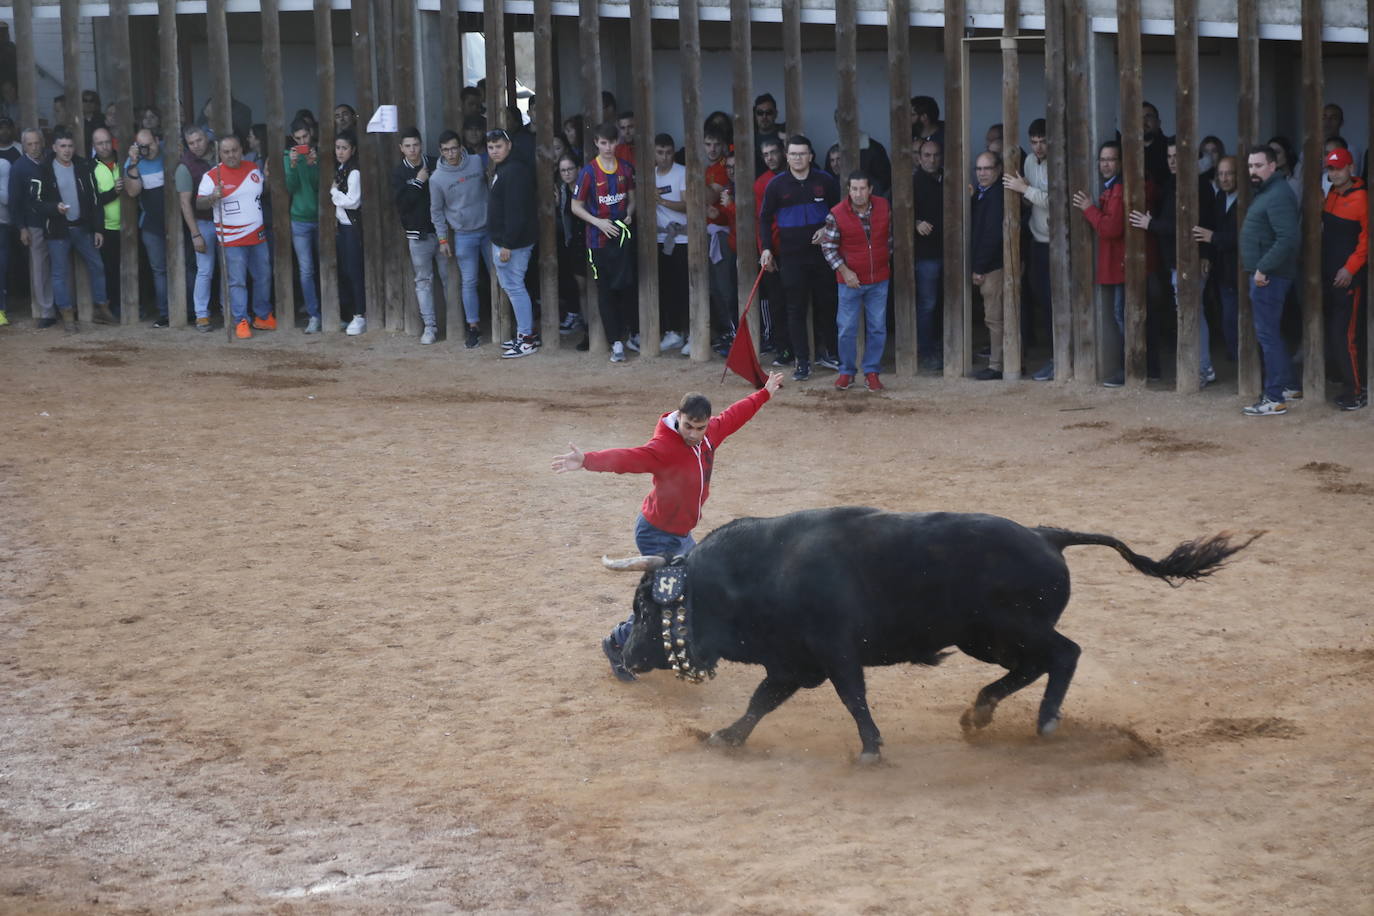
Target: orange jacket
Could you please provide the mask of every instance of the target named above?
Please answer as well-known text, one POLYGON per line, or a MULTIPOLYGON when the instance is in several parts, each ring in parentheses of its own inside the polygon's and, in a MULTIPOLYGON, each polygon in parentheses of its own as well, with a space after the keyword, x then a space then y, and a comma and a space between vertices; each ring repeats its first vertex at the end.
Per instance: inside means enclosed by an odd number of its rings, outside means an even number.
POLYGON ((1322 263, 1324 276, 1329 280, 1342 266, 1354 277, 1366 266, 1368 246, 1368 210, 1367 193, 1364 181, 1357 176, 1343 193, 1333 188, 1328 193, 1323 204, 1322 229, 1322 263))

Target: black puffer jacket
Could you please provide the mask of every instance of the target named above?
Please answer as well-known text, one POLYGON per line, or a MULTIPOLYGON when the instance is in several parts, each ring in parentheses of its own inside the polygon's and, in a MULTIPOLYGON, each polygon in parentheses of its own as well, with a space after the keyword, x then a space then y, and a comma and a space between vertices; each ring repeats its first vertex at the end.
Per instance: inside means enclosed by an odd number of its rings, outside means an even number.
MULTIPOLYGON (((50 158, 39 169, 39 177, 30 181, 28 203, 30 210, 42 216, 45 221, 44 230, 47 238, 60 240, 68 237, 69 222, 65 214, 57 210, 61 200, 55 169, 60 167, 54 158, 50 158)), ((71 166, 75 171, 76 183, 79 201, 80 217, 73 223, 92 232, 102 232, 103 212, 98 203, 92 161, 80 156, 74 156, 71 166)))

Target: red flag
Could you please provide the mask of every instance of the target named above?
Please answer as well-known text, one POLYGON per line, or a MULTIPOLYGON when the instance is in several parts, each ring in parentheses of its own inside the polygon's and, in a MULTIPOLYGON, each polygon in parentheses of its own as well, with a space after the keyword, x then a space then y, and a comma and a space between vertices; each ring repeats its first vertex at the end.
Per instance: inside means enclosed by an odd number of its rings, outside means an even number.
POLYGON ((753 385, 757 389, 764 387, 768 378, 761 365, 747 322, 747 316, 759 287, 763 272, 761 269, 758 274, 744 311, 740 317, 736 334, 725 362, 725 369, 722 373, 722 384, 728 371, 732 371, 753 385))

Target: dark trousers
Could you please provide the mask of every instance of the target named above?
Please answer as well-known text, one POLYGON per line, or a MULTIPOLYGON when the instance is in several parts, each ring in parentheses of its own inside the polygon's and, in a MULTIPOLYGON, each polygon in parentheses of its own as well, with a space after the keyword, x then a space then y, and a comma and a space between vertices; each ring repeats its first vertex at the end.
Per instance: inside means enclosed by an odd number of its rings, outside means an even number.
POLYGON ((664 254, 661 243, 658 250, 660 324, 662 332, 675 331, 685 337, 689 329, 688 306, 688 258, 687 245, 680 243, 675 245, 671 254, 664 254))
POLYGON ((365 315, 365 299, 363 238, 361 226, 341 224, 337 225, 336 246, 337 270, 339 289, 340 312, 343 320, 348 321, 359 315, 365 315))
POLYGON ((1364 308, 1364 275, 1362 271, 1348 289, 1339 289, 1327 283, 1324 289, 1324 301, 1327 318, 1326 338, 1328 363, 1338 371, 1346 395, 1357 395, 1364 391, 1361 363, 1364 335, 1360 334, 1361 319, 1364 308))
POLYGON ((606 341, 611 344, 625 340, 637 325, 637 298, 634 248, 632 244, 621 245, 613 242, 603 247, 589 249, 594 278, 597 282, 598 306, 606 341))
MULTIPOLYGON (((1028 269, 1034 314, 1029 319, 1034 322, 1035 337, 1041 341, 1053 345, 1050 270, 1050 254, 1048 242, 1031 241, 1029 256, 1028 269)), ((1025 327, 1029 322, 1026 315, 1022 315, 1023 329, 1022 340, 1026 339, 1025 327)))
POLYGON ((837 283, 834 272, 825 261, 818 246, 812 246, 810 250, 785 254, 778 262, 787 305, 787 323, 793 351, 799 363, 810 361, 811 354, 807 322, 808 308, 813 309, 813 323, 816 339, 816 348, 819 354, 834 354, 837 350, 837 283))
POLYGON ((763 298, 760 304, 760 315, 762 336, 764 341, 773 345, 774 350, 785 351, 789 345, 789 336, 786 312, 786 297, 778 271, 766 271, 762 282, 763 298))
POLYGON ((119 315, 121 302, 120 289, 121 282, 120 259, 120 250, 121 236, 119 230, 104 230, 100 253, 101 259, 104 267, 106 295, 111 310, 114 314, 119 315))

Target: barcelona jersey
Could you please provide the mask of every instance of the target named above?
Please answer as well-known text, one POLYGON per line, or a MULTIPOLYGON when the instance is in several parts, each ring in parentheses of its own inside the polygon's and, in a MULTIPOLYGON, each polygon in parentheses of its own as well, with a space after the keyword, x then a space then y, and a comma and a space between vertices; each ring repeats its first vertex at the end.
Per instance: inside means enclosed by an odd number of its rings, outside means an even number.
MULTIPOLYGON (((575 196, 594 217, 614 221, 624 219, 628 211, 629 192, 634 189, 634 171, 630 163, 617 158, 615 171, 607 172, 601 167, 599 159, 595 158, 584 167, 578 178, 575 196)), ((585 231, 587 248, 598 249, 606 246, 609 241, 601 230, 588 223, 585 231)))

